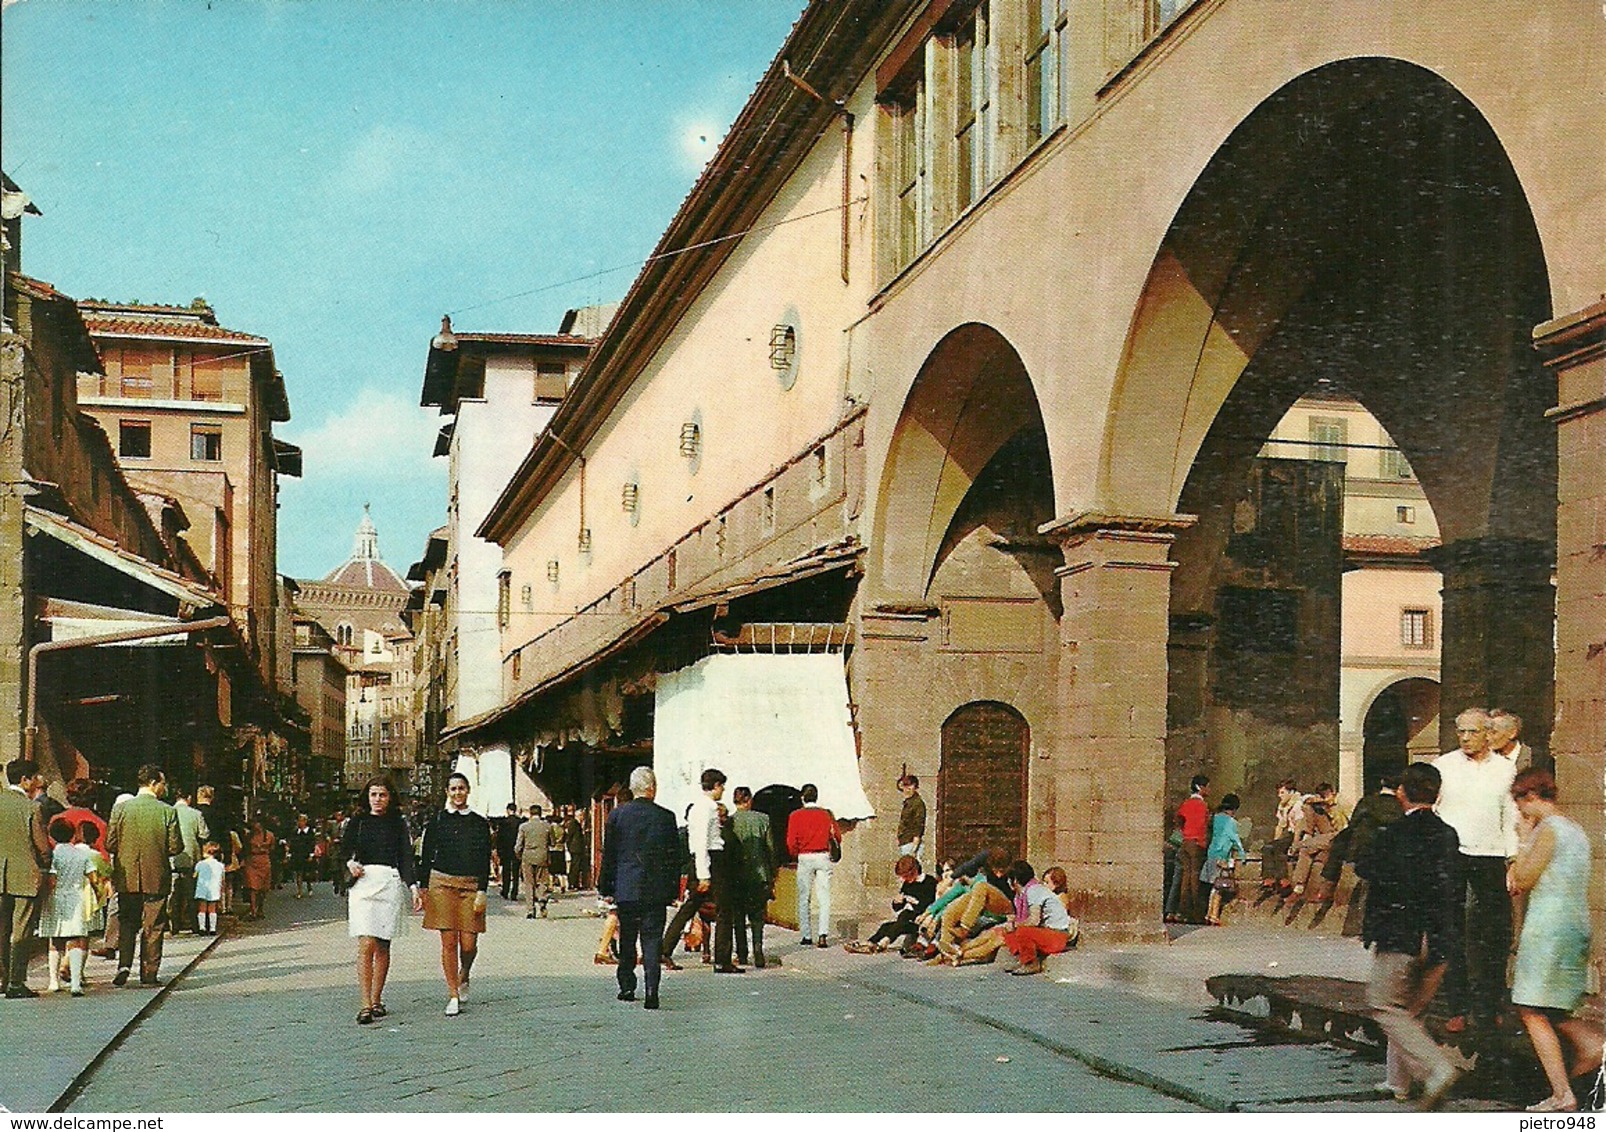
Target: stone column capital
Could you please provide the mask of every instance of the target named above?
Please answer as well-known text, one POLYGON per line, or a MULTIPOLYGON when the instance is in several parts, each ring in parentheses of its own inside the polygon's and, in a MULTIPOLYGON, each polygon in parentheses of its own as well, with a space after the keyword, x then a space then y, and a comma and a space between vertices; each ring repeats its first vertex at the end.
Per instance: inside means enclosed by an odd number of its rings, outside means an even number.
POLYGON ((1540 354, 1544 365, 1558 375, 1559 404, 1546 412, 1546 417, 1556 424, 1606 411, 1606 384, 1600 379, 1601 363, 1606 357, 1606 298, 1580 310, 1542 323, 1533 329, 1533 346, 1540 354), (1584 370, 1579 376, 1572 372, 1584 370))
POLYGON ((1194 515, 1123 515, 1094 511, 1083 511, 1045 523, 1038 532, 1058 545, 1065 557, 1065 564, 1055 568, 1061 578, 1098 565, 1169 571, 1176 565, 1168 560, 1169 549, 1178 534, 1198 521, 1194 515))
POLYGON ((1445 589, 1497 581, 1509 583, 1530 582, 1548 586, 1556 560, 1555 548, 1549 541, 1509 536, 1485 535, 1460 539, 1424 550, 1423 555, 1444 577, 1445 589))

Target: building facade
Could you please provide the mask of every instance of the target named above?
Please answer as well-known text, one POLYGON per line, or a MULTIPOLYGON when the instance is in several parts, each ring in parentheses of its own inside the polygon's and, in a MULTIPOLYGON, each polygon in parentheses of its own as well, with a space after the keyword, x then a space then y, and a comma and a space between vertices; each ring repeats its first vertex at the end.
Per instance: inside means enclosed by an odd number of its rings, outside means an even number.
MULTIPOLYGON (((823 657, 814 690, 839 680, 855 776, 874 814, 896 813, 895 778, 906 766, 932 785, 935 850, 957 855, 995 844, 1068 867, 1086 919, 1117 933, 1158 932, 1162 836, 1175 785, 1200 770, 1259 804, 1321 744, 1337 778, 1338 703, 1290 749, 1299 704, 1273 704, 1278 722, 1179 745, 1173 706, 1193 696, 1200 716, 1231 708, 1224 659, 1291 608, 1293 587, 1245 586, 1251 564, 1229 555, 1242 484, 1274 427, 1319 379, 1346 389, 1388 431, 1438 524, 1441 735, 1460 706, 1498 703, 1524 715, 1533 747, 1556 755, 1564 799, 1593 830, 1600 769, 1589 634, 1602 618, 1585 534, 1557 528, 1589 513, 1601 320, 1591 312, 1606 284, 1592 234, 1606 226, 1591 160, 1606 135, 1606 98, 1586 79, 1606 44, 1606 25, 1581 8, 1535 8, 1515 27, 1502 12, 1429 4, 1408 20, 1356 19, 1346 10, 1214 0, 1156 7, 1142 0, 1011 0, 880 3, 811 3, 669 228, 565 399, 476 531, 501 547, 510 611, 501 634, 501 708, 459 723, 459 735, 526 745, 536 771, 597 788, 639 760, 680 775, 677 698, 735 654, 755 674, 786 656, 823 657), (1574 618, 1558 638, 1557 603, 1574 618)), ((846 921, 870 913, 895 846, 873 821, 848 837, 846 921)), ((1277 633, 1254 661, 1272 673, 1299 639, 1277 633)), ((769 786, 799 785, 777 746, 769 786)))
POLYGON ((406 582, 380 557, 377 531, 366 510, 354 536, 351 556, 321 580, 300 580, 296 602, 299 620, 306 621, 309 642, 315 625, 330 640, 334 658, 345 669, 343 779, 349 791, 376 774, 392 775, 400 789, 406 789, 414 760, 413 707, 414 638, 403 616, 411 593, 406 582))

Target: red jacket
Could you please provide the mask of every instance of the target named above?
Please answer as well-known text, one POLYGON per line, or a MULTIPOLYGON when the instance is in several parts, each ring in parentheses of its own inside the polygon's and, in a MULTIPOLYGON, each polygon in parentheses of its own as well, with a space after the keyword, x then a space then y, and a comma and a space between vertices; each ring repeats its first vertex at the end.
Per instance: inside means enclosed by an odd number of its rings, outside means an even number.
POLYGON ((1203 846, 1209 846, 1209 809, 1203 798, 1198 795, 1191 795, 1179 806, 1178 815, 1181 820, 1183 839, 1203 846))
POLYGON ((795 857, 805 853, 822 853, 828 851, 830 838, 835 837, 840 838, 840 833, 831 811, 817 806, 806 806, 791 813, 788 823, 786 841, 788 851, 795 857))

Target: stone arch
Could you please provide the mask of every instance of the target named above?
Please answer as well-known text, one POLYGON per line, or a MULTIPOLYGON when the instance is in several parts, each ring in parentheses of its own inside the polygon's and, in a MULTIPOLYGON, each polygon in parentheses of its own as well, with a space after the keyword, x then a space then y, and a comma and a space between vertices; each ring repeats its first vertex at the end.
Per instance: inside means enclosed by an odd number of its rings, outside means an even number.
POLYGON ((1106 425, 1098 493, 1111 511, 1159 515, 1174 509, 1217 421, 1232 415, 1239 449, 1251 449, 1303 388, 1311 363, 1382 370, 1405 378, 1362 399, 1411 457, 1445 532, 1445 541, 1528 530, 1554 476, 1554 438, 1541 413, 1554 404, 1554 388, 1533 356, 1528 336, 1552 312, 1544 256, 1526 194, 1501 143, 1476 107, 1444 79, 1410 62, 1372 56, 1329 63, 1294 79, 1265 100, 1233 131, 1198 177, 1162 240, 1131 323, 1106 425), (1439 443, 1448 422, 1421 418, 1419 393, 1428 381, 1447 384, 1437 399, 1456 403, 1464 426, 1490 439, 1482 460, 1468 461, 1439 443), (1523 474, 1493 475, 1500 460, 1514 460, 1523 474))
MULTIPOLYGON (((924 601, 940 562, 951 547, 950 533, 956 518, 989 467, 1012 443, 1025 450, 1035 475, 1048 475, 1047 444, 1036 392, 1017 351, 998 331, 981 323, 967 323, 948 332, 926 357, 906 399, 883 466, 874 527, 871 578, 880 598, 890 601, 924 601)), ((1053 488, 1046 486, 1051 510, 1053 488)))
POLYGON ((1446 544, 1431 556, 1445 578, 1442 641, 1445 703, 1521 702, 1534 720, 1549 720, 1556 448, 1546 411, 1556 403, 1556 386, 1531 348, 1531 329, 1552 313, 1545 256, 1526 194, 1500 141, 1477 108, 1439 75, 1401 60, 1367 57, 1326 64, 1284 85, 1244 119, 1200 173, 1160 245, 1130 328, 1107 425, 1099 494, 1121 514, 1198 516, 1173 547, 1167 781, 1173 794, 1197 766, 1243 787, 1247 817, 1265 819, 1278 777, 1338 779, 1338 643, 1313 626, 1338 620, 1343 485, 1308 461, 1259 461, 1267 434, 1301 394, 1323 382, 1359 400, 1392 436, 1415 470, 1446 544), (1248 547, 1240 502, 1269 483, 1281 494, 1284 520, 1264 547, 1248 547), (1277 556, 1292 541, 1310 543, 1310 554, 1284 554, 1282 576, 1234 551, 1277 556), (1264 625, 1294 627, 1274 649, 1257 647, 1264 625), (1510 642, 1516 662, 1498 657, 1500 639, 1510 642))
MULTIPOLYGON (((1402 769, 1404 765, 1423 750, 1420 738, 1438 716, 1439 683, 1428 678, 1416 676, 1403 676, 1382 682, 1366 702, 1361 718, 1363 736, 1362 773, 1365 790, 1375 789, 1377 775, 1385 771, 1402 769), (1396 725, 1402 730, 1399 735, 1393 734, 1396 725)), ((1435 741, 1430 748, 1436 754, 1439 746, 1435 741)))

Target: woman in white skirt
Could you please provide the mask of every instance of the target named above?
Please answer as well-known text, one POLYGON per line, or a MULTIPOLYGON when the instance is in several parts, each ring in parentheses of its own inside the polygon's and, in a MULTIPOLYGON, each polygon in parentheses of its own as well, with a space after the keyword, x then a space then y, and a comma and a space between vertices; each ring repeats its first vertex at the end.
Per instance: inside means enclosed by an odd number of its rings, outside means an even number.
POLYGON ((387 778, 371 778, 365 789, 369 812, 356 815, 348 823, 342 842, 342 859, 353 881, 348 892, 348 934, 358 940, 357 963, 362 1005, 356 1020, 364 1026, 388 1014, 382 996, 389 969, 391 941, 403 930, 409 903, 414 911, 422 909, 422 899, 416 882, 411 835, 396 802, 395 789, 387 778))
POLYGON ((84 842, 79 826, 67 818, 58 816, 50 822, 49 833, 54 842, 51 867, 51 887, 43 901, 37 935, 50 941, 48 991, 60 990, 57 953, 65 951, 69 972, 69 990, 74 997, 83 995, 83 973, 89 935, 98 930, 102 888, 99 878, 109 872, 102 855, 84 842))

